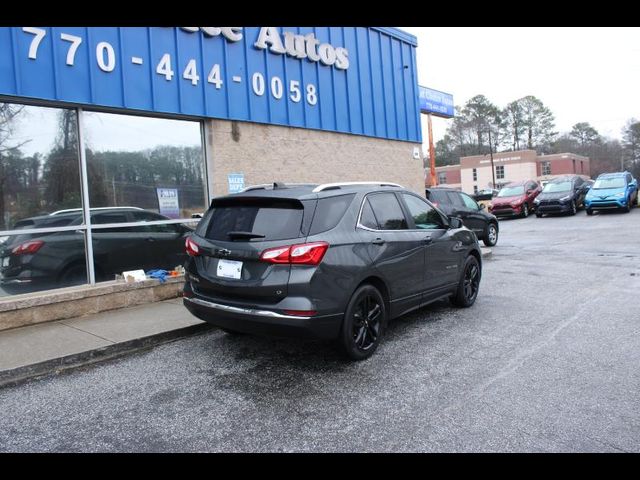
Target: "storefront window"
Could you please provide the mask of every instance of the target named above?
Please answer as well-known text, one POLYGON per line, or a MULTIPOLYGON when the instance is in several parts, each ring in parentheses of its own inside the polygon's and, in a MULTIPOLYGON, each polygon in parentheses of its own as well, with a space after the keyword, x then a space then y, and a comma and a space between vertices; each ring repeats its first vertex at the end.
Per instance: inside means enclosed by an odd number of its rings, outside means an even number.
POLYGON ((44 215, 63 209, 81 208, 81 201, 78 150, 77 117, 74 110, 41 107, 7 103, 0 103, 0 231, 28 225, 32 228, 36 222, 33 217, 44 215))
POLYGON ((0 102, 0 297, 88 283, 92 271, 97 282, 113 280, 127 270, 173 269, 185 262, 184 239, 197 225, 196 215, 207 210, 206 175, 200 123, 196 122, 91 112, 54 108, 0 102), (85 146, 88 195, 91 227, 84 224, 79 151, 80 135, 85 146), (87 263, 86 248, 88 235, 92 238, 93 256, 87 263))
POLYGON ((131 227, 117 226, 93 229, 92 234, 93 249, 96 275, 96 281, 106 281, 113 280, 125 271, 141 269, 147 271, 158 269, 171 270, 184 264, 186 257, 184 245, 186 236, 192 232, 195 225, 175 224, 141 225, 131 227))
POLYGON ((85 140, 90 201, 92 207, 136 207, 163 215, 168 218, 191 218, 192 214, 203 213, 206 209, 205 172, 200 123, 191 121, 163 119, 104 113, 83 112, 83 132, 85 140))
POLYGON ((0 297, 86 283, 86 272, 84 231, 77 231, 72 226, 82 224, 78 145, 77 115, 75 110, 22 105, 11 103, 0 103, 0 231, 4 231, 0 236, 0 297), (58 229, 71 227, 65 231, 28 232, 34 229, 58 229))

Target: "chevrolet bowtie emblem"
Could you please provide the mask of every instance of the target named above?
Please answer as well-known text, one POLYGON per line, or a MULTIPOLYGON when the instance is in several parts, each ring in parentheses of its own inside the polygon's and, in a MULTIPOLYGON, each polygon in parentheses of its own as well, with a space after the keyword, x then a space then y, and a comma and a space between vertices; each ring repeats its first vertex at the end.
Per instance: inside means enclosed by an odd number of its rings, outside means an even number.
POLYGON ((231 254, 231 251, 227 249, 218 249, 217 252, 217 254, 227 256, 231 254))

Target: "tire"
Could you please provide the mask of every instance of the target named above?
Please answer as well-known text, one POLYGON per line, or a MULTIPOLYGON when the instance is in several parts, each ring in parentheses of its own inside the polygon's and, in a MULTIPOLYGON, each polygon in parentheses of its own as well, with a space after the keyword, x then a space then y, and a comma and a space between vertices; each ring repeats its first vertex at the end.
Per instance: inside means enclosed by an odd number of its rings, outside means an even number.
POLYGON ((575 201, 576 200, 573 200, 571 206, 571 210, 570 214, 573 216, 576 215, 577 211, 577 207, 575 201))
POLYGON ((491 247, 496 245, 498 240, 498 229, 496 223, 489 223, 485 231, 485 236, 484 234, 483 242, 486 246, 491 247))
POLYGON ((361 286, 355 291, 347 305, 339 339, 340 345, 343 351, 350 359, 358 361, 369 358, 376 350, 386 329, 388 312, 382 295, 374 286, 366 284, 361 286), (364 319, 364 311, 368 311, 367 319, 364 319))
POLYGON ((521 214, 522 218, 527 218, 529 214, 529 208, 527 203, 525 202, 522 207, 522 212, 521 214))
POLYGON ((585 210, 588 216, 589 214, 589 216, 593 215, 593 210, 588 208, 585 209, 585 210))
POLYGON ((74 263, 65 268, 59 278, 59 285, 62 287, 73 286, 81 284, 87 283, 87 276, 86 267, 84 263, 74 263))
POLYGON ((629 213, 631 210, 630 198, 629 198, 625 207, 622 207, 622 211, 625 213, 629 213))
POLYGON ((536 212, 536 214, 535 214, 537 218, 541 218, 543 215, 542 213, 536 212))
POLYGON ((452 303, 456 306, 464 308, 467 308, 471 306, 475 303, 479 289, 481 274, 481 268, 479 262, 473 255, 469 255, 465 261, 458 287, 455 294, 452 298, 452 303))

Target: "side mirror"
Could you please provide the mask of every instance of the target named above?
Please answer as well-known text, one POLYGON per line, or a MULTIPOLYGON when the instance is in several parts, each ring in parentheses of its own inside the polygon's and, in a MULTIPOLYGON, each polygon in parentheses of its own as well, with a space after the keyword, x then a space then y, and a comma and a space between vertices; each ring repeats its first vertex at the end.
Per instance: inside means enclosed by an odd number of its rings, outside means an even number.
POLYGON ((453 216, 449 216, 449 227, 455 229, 462 228, 463 224, 462 220, 458 217, 453 216))
POLYGON ((530 189, 526 191, 526 195, 530 195, 535 191, 530 189))

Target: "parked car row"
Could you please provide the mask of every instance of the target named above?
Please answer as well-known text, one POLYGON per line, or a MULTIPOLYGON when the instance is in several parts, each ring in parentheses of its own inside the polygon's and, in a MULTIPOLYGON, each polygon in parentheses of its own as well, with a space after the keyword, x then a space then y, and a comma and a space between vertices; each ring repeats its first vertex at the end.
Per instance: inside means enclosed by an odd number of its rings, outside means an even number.
POLYGON ((586 179, 579 175, 567 175, 556 177, 546 182, 543 188, 536 180, 526 180, 507 184, 494 195, 488 207, 489 212, 498 217, 527 217, 530 213, 534 212, 538 218, 550 214, 568 214, 575 215, 580 208, 584 208, 589 216, 596 210, 617 209, 628 212, 638 203, 638 183, 629 172, 603 173, 595 181, 586 179))

